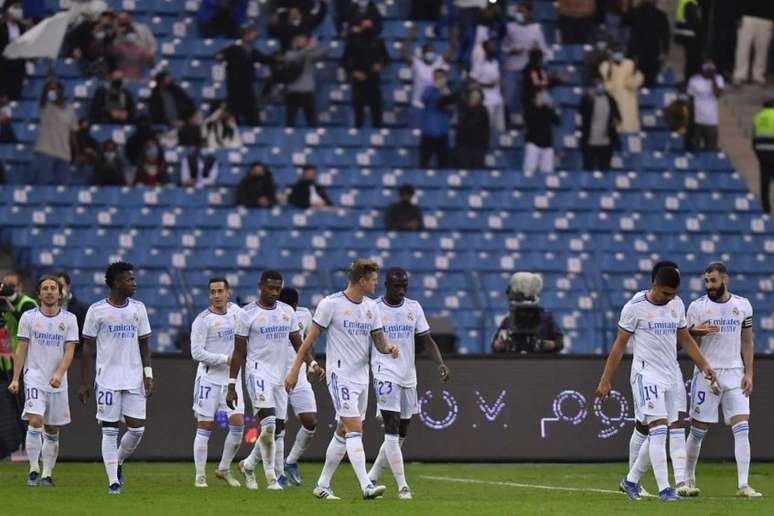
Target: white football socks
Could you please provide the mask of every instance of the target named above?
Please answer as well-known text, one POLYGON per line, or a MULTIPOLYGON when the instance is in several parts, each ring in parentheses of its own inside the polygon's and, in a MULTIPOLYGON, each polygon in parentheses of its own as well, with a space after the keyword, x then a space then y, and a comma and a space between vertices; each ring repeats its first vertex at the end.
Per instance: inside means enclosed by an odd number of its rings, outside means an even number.
MULTIPOLYGON (((369 472, 369 477, 373 483, 377 482, 388 463, 386 454, 385 453, 385 443, 383 442, 378 453, 377 457, 372 466, 369 472)), ((404 437, 399 437, 399 445, 401 449, 406 438, 404 437)))
POLYGON ((285 462, 288 464, 296 464, 307 448, 312 439, 316 433, 316 429, 309 430, 302 426, 297 433, 295 439, 293 446, 285 462))
POLYGON ((194 460, 196 476, 201 477, 206 476, 206 465, 208 453, 208 442, 211 435, 211 431, 201 428, 197 428, 196 434, 193 445, 194 460))
POLYGON ((647 441, 648 435, 640 433, 635 426, 632 433, 629 444, 629 469, 632 469, 637 458, 639 454, 641 446, 647 441))
POLYGON ((346 447, 347 455, 360 484, 362 492, 371 484, 366 468, 366 459, 362 439, 362 434, 359 432, 348 432, 346 435, 346 447))
POLYGON ((117 427, 108 427, 102 426, 102 458, 109 481, 109 486, 118 483, 118 477, 117 473, 118 463, 118 452, 117 441, 119 430, 117 427))
POLYGON ((260 421, 261 431, 257 441, 259 448, 264 471, 267 482, 270 484, 276 481, 276 477, 274 469, 275 447, 275 441, 276 419, 274 416, 269 416, 260 421))
POLYGON ((647 437, 640 447, 639 452, 626 477, 627 481, 634 483, 639 483, 642 477, 648 470, 650 466, 650 453, 649 451, 650 439, 647 437))
POLYGON ((686 481, 686 440, 684 428, 674 428, 669 430, 669 452, 674 473, 675 485, 679 484, 686 481))
POLYGON ((126 432, 121 439, 118 451, 118 463, 121 464, 130 456, 131 456, 136 449, 142 439, 144 432, 144 427, 137 427, 135 428, 128 428, 126 432))
POLYGON ((284 445, 285 431, 283 428, 283 431, 276 435, 275 444, 274 469, 276 477, 278 478, 284 474, 284 445))
POLYGON ((341 461, 347 452, 347 447, 346 440, 334 432, 334 434, 330 442, 326 452, 326 457, 324 467, 317 482, 317 486, 329 488, 332 477, 341 461))
POLYGON ((708 431, 692 426, 686 443, 686 478, 691 481, 695 481, 696 477, 696 468, 703 439, 708 431))
POLYGON ((737 465, 738 481, 738 487, 748 486, 748 481, 751 452, 749 438, 749 421, 743 421, 732 426, 735 445, 735 457, 737 465))
POLYGON ((666 425, 655 426, 650 428, 649 437, 649 454, 659 491, 660 492, 669 487, 669 475, 667 459, 666 444, 668 429, 666 425))
POLYGON ((59 444, 59 432, 54 433, 44 432, 44 437, 41 456, 43 468, 42 467, 42 478, 52 477, 52 472, 58 458, 59 444))
POLYGON ((238 452, 241 445, 244 431, 244 427, 242 426, 229 425, 229 430, 224 443, 222 455, 218 468, 218 470, 224 472, 229 471, 231 463, 238 452))
POLYGON ((40 466, 39 464, 42 447, 42 437, 43 429, 29 426, 27 430, 25 441, 25 447, 28 457, 30 465, 30 472, 40 472, 40 466))
POLYGON ((405 478, 404 464, 402 455, 401 446, 398 435, 390 434, 385 434, 385 439, 383 444, 386 457, 391 469, 397 484, 398 490, 408 487, 405 478))

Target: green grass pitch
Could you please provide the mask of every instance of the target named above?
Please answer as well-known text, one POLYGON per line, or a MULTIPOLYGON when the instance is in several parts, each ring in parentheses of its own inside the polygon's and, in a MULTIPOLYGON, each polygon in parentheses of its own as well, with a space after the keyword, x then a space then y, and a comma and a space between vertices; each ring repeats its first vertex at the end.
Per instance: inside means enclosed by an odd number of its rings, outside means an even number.
MULTIPOLYGON (((448 515, 454 514, 485 515, 535 514, 616 515, 665 513, 687 515, 774 514, 774 464, 753 464, 750 484, 765 495, 758 499, 737 499, 735 464, 699 464, 698 476, 703 496, 667 504, 656 499, 644 499, 635 502, 616 492, 617 486, 626 469, 625 464, 407 464, 407 475, 415 497, 412 501, 398 501, 394 482, 388 473, 384 478, 388 491, 382 500, 362 501, 350 465, 343 462, 334 478, 333 486, 341 501, 316 500, 310 492, 321 467, 320 463, 301 465, 306 485, 279 492, 266 491, 259 475, 259 490, 255 492, 227 487, 212 475, 213 464, 208 464, 209 489, 193 488, 193 465, 182 463, 126 463, 125 470, 126 483, 121 496, 108 496, 104 470, 101 463, 61 463, 55 468, 55 488, 30 488, 25 485, 27 464, 0 464, 0 514, 100 514, 107 515, 130 514, 145 516, 156 514, 218 515, 255 514, 308 514, 371 515, 383 514, 448 515)), ((656 490, 650 473, 643 485, 652 492, 656 490)))

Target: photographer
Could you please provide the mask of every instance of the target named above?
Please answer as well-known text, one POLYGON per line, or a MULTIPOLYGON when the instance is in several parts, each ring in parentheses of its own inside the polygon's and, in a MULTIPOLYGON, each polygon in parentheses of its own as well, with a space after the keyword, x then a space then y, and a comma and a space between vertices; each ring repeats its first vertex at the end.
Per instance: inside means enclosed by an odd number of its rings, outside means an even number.
POLYGON ((509 315, 503 319, 492 341, 492 351, 499 353, 505 352, 526 353, 559 353, 563 348, 563 335, 559 327, 554 320, 552 313, 539 306, 539 295, 542 288, 542 278, 537 274, 525 272, 518 272, 513 274, 506 292, 510 300, 509 315))
POLYGON ((0 368, 10 376, 12 369, 12 354, 16 351, 18 323, 22 314, 26 311, 37 307, 36 300, 22 293, 22 283, 20 274, 13 272, 8 272, 3 276, 0 285, 0 328, 6 330, 0 334, 5 336, 6 342, 0 342, 0 368))

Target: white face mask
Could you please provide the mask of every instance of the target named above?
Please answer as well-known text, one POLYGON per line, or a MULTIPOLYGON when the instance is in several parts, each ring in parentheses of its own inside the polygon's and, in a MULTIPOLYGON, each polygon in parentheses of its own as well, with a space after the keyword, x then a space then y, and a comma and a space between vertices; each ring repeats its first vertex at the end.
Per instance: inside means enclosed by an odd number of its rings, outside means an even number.
POLYGON ((11 18, 18 20, 19 20, 23 19, 23 11, 21 8, 17 7, 13 7, 8 9, 8 11, 7 11, 11 18))

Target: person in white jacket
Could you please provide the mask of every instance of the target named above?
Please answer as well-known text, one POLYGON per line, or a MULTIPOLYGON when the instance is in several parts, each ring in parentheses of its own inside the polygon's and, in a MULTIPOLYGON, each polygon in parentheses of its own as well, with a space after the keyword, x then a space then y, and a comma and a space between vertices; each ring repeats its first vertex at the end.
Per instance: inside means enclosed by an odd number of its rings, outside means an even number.
POLYGON ((638 97, 638 91, 644 81, 644 76, 637 68, 636 62, 631 59, 625 58, 622 51, 618 49, 612 53, 610 59, 602 62, 599 69, 606 90, 615 100, 618 106, 621 117, 621 122, 618 128, 619 133, 639 133, 640 127, 638 97))
POLYGON ((500 130, 505 130, 505 115, 504 102, 501 90, 501 76, 500 67, 497 57, 497 47, 494 39, 488 39, 481 46, 481 53, 477 47, 472 54, 472 64, 470 78, 476 81, 484 94, 484 103, 489 115, 490 127, 500 130))

